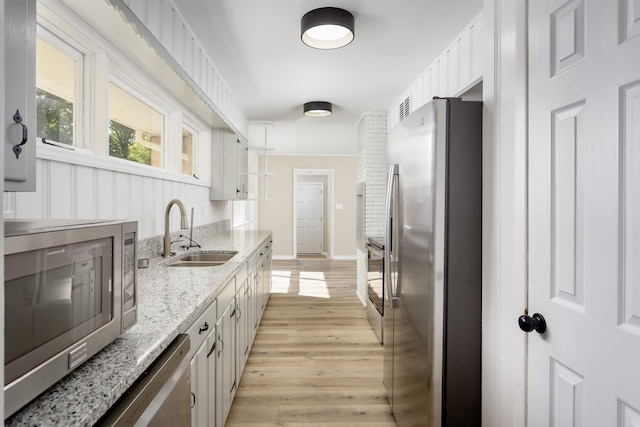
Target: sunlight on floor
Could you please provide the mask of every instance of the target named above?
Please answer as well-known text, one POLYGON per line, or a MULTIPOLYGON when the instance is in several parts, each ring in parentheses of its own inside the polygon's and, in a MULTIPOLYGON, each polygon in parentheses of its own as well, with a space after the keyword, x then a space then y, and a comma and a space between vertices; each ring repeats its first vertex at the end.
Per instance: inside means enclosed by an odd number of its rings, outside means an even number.
POLYGON ((325 277, 323 272, 300 272, 300 282, 298 295, 322 298, 330 298, 330 295, 327 286, 325 277))
POLYGON ((279 293, 284 294, 288 293, 291 280, 291 271, 273 270, 272 273, 272 288, 271 293, 279 293))
POLYGON ((299 273, 299 278, 297 271, 294 276, 293 271, 281 270, 273 270, 272 277, 272 293, 285 294, 289 293, 304 296, 320 298, 330 298, 330 294, 327 286, 326 279, 323 272, 305 271, 299 273))

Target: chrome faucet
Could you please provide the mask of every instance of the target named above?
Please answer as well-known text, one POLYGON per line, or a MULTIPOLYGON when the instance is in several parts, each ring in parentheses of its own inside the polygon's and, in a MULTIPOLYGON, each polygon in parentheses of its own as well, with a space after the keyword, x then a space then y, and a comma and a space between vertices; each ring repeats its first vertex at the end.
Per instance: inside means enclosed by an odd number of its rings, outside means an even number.
POLYGON ((177 199, 172 199, 168 204, 166 208, 165 215, 165 227, 164 244, 164 248, 163 257, 167 258, 171 256, 171 240, 169 228, 169 223, 170 221, 169 217, 171 208, 174 204, 178 206, 180 210, 181 214, 181 229, 187 229, 188 225, 185 208, 181 201, 177 199))

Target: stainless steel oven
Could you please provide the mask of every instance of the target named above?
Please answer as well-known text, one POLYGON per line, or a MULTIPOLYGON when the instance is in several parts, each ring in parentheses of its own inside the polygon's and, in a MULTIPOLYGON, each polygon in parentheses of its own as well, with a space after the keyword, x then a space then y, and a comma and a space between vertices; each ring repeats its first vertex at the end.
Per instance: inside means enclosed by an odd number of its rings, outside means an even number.
POLYGON ((369 237, 366 244, 367 250, 367 287, 368 291, 367 310, 367 314, 369 322, 381 343, 383 343, 384 299, 384 242, 382 238, 377 238, 369 237))
POLYGON ((110 221, 6 220, 5 225, 5 358, 4 375, 5 417, 9 416, 103 348, 136 322, 136 276, 137 222, 110 221))

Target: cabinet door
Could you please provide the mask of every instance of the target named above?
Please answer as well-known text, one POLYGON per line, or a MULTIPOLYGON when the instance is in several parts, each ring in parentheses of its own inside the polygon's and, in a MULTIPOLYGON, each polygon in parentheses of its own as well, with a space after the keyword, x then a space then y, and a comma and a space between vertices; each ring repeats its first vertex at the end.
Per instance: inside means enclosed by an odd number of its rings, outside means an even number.
POLYGON ((207 337, 191 359, 191 413, 192 427, 199 427, 214 426, 214 404, 215 390, 211 385, 215 378, 215 361, 212 355, 215 349, 216 335, 214 330, 207 337))
POLYGON ((22 1, 4 1, 4 40, 5 62, 4 99, 5 105, 4 116, 5 129, 3 133, 4 157, 5 191, 36 191, 36 157, 35 66, 36 14, 36 0, 24 0, 22 1))
POLYGON ((244 140, 237 138, 237 152, 238 174, 238 187, 237 191, 239 199, 248 199, 248 143, 244 140))
POLYGON ((258 276, 255 269, 250 272, 249 277, 248 312, 249 310, 250 315, 248 327, 248 335, 250 338, 250 343, 252 344, 254 340, 257 330, 257 324, 258 320, 257 311, 257 294, 256 285, 259 280, 256 276, 258 276))
POLYGON ((214 136, 212 150, 212 169, 210 199, 215 200, 241 200, 248 198, 248 144, 245 140, 240 138, 234 133, 228 129, 224 129, 214 136))
POLYGON ((235 316, 236 312, 235 297, 226 308, 216 324, 216 332, 217 336, 216 349, 216 426, 223 427, 230 409, 236 386, 235 379, 236 372, 235 367, 235 351, 236 347, 235 336, 235 316))
POLYGON ((247 292, 248 284, 246 279, 245 281, 238 290, 236 296, 236 338, 237 342, 236 365, 236 389, 239 384, 249 350, 249 342, 247 332, 248 317, 247 302, 247 292))

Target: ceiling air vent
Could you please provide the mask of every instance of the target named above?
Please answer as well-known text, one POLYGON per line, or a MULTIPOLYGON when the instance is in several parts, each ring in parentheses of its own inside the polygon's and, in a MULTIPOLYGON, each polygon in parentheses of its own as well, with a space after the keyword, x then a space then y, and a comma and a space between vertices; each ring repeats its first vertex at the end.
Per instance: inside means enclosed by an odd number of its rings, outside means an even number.
POLYGON ((411 110, 410 107, 410 97, 407 97, 406 99, 399 104, 399 120, 401 121, 409 115, 411 110))

